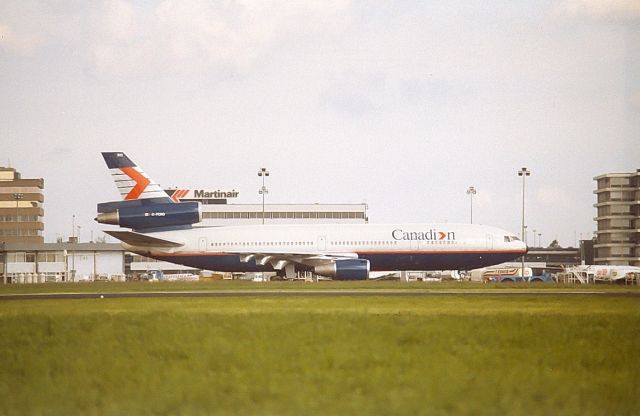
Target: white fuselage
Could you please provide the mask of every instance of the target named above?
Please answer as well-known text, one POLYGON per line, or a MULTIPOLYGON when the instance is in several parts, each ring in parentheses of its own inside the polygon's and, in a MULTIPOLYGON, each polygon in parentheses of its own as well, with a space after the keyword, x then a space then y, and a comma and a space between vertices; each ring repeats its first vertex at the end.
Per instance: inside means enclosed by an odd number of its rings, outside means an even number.
POLYGON ((273 270, 272 263, 260 264, 254 260, 269 256, 275 259, 306 259, 310 257, 347 258, 364 258, 370 261, 372 270, 423 270, 468 269, 487 266, 510 260, 526 253, 526 245, 509 232, 494 227, 468 224, 430 223, 426 224, 290 225, 267 225, 204 227, 195 227, 191 229, 146 233, 146 235, 182 243, 182 247, 172 248, 126 246, 129 250, 148 256, 194 267, 222 271, 258 271, 273 270))

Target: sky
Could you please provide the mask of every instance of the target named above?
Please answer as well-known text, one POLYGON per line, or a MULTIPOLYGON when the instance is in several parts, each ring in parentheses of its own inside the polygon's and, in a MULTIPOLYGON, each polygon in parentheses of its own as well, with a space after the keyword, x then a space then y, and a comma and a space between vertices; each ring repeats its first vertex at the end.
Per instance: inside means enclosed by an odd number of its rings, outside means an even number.
POLYGON ((469 185, 478 189, 473 201, 473 221, 519 232, 521 226, 522 182, 516 171, 525 166, 533 173, 526 180, 526 225, 541 235, 543 246, 557 238, 562 246, 573 246, 578 239, 591 237, 595 229, 594 176, 609 172, 630 172, 640 168, 640 2, 632 0, 476 1, 309 0, 305 1, 237 0, 0 1, 0 165, 15 167, 26 178, 45 178, 45 242, 70 235, 75 214, 81 240, 101 236, 102 226, 94 222, 97 202, 118 200, 118 194, 99 152, 124 151, 161 185, 168 187, 239 190, 238 203, 260 203, 258 168, 269 168, 267 203, 367 203, 371 223, 412 222, 469 222, 470 212, 469 185))

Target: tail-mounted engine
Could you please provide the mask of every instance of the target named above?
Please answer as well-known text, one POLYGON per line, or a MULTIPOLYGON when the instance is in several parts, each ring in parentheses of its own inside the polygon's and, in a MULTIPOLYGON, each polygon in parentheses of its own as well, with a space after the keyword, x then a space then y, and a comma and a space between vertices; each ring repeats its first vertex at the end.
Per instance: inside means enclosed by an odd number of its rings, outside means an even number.
POLYGON ((96 221, 105 224, 119 225, 119 226, 136 230, 144 229, 169 227, 189 225, 197 223, 202 220, 202 210, 199 202, 182 202, 180 203, 156 203, 143 205, 137 204, 116 203, 110 205, 110 210, 104 210, 100 205, 96 221))

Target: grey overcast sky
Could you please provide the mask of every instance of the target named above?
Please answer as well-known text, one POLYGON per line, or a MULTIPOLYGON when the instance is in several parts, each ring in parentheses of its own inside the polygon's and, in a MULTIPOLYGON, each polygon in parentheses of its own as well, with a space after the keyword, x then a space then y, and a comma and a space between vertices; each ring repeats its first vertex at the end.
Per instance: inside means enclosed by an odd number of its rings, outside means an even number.
POLYGON ((469 221, 468 185, 475 185, 474 221, 519 232, 522 182, 515 172, 524 165, 533 172, 527 183, 527 225, 541 233, 544 245, 556 237, 566 247, 594 232, 594 175, 615 171, 634 171, 640 167, 640 2, 636 0, 480 1, 410 1, 370 0, 274 1, 240 0, 0 1, 0 165, 10 164, 27 177, 45 177, 45 241, 71 234, 71 215, 76 214, 83 241, 102 227, 93 222, 96 203, 119 198, 99 152, 123 150, 162 186, 240 190, 240 203, 259 202, 257 169, 263 165, 270 170, 268 203, 368 203, 371 222, 469 221))

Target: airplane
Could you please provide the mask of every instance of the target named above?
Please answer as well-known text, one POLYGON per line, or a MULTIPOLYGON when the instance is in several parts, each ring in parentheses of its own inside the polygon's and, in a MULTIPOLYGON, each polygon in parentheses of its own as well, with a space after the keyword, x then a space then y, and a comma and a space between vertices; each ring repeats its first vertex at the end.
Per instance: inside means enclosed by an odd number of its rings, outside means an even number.
POLYGON ((122 152, 102 152, 103 157, 110 171, 123 200, 98 204, 96 222, 115 225, 131 230, 106 230, 105 232, 121 241, 126 250, 151 258, 201 269, 224 272, 274 272, 286 278, 293 278, 297 272, 308 271, 337 280, 367 280, 372 272, 378 271, 475 269, 509 261, 527 253, 527 247, 515 234, 495 227, 473 224, 438 223, 406 224, 314 224, 206 226, 202 222, 202 207, 198 201, 176 202, 169 197, 156 182, 122 152))

